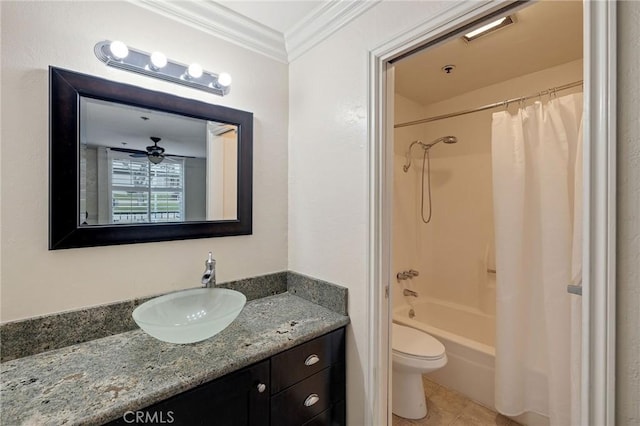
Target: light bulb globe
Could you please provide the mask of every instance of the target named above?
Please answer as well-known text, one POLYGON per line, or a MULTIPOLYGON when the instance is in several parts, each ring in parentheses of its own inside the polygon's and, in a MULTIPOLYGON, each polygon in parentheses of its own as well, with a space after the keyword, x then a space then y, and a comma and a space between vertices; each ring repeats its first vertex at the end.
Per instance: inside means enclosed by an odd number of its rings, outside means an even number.
POLYGON ((112 43, 111 41, 109 48, 111 53, 115 59, 120 60, 121 60, 127 57, 129 53, 129 49, 128 48, 123 42, 119 41, 113 41, 112 43))
POLYGON ((232 79, 229 73, 223 72, 218 77, 218 83, 220 86, 227 87, 231 85, 232 79))
POLYGON ((203 73, 203 69, 199 64, 195 63, 192 64, 188 66, 188 73, 190 77, 195 78, 199 78, 201 77, 203 73))
POLYGON ((151 54, 150 58, 152 66, 156 69, 160 69, 166 66, 167 64, 167 58, 163 53, 156 51, 151 54))

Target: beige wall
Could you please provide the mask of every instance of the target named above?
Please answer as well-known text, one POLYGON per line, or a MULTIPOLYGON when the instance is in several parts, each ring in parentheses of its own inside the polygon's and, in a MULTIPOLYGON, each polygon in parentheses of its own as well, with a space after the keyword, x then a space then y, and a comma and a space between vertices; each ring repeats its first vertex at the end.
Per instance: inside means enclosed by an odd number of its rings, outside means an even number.
POLYGON ((623 1, 618 3, 618 150, 618 163, 617 262, 617 304, 616 411, 616 423, 622 426, 640 424, 640 119, 640 19, 640 1, 623 1))
POLYGON ((1 3, 2 93, 2 128, 1 197, 2 201, 1 270, 2 321, 6 321, 198 286, 208 250, 217 258, 218 280, 224 281, 287 269, 287 168, 288 70, 286 65, 207 35, 127 2, 6 2, 1 3), (143 87, 254 112, 254 206, 253 235, 247 236, 48 251, 48 65, 65 68, 143 87), (223 98, 204 92, 107 67, 96 58, 93 52, 94 43, 105 39, 119 39, 137 48, 148 51, 162 49, 167 56, 181 62, 199 61, 206 70, 230 72, 234 80, 231 94, 223 98))
MULTIPOLYGON (((493 235, 493 202, 491 156, 491 121, 494 109, 396 130, 394 145, 396 168, 394 172, 394 232, 394 251, 395 271, 412 268, 422 273, 419 277, 403 284, 427 297, 437 299, 489 314, 495 314, 495 275, 486 272, 489 267, 495 270, 493 235), (458 143, 451 145, 439 144, 430 151, 431 171, 432 218, 430 224, 423 224, 420 215, 422 164, 423 151, 414 146, 411 167, 407 174, 402 171, 406 150, 413 140, 419 139, 427 143, 446 135, 458 136, 458 143)), ((577 60, 478 89, 432 105, 422 106, 400 96, 396 96, 396 122, 402 122, 464 110, 506 99, 529 95, 546 89, 582 79, 582 60, 577 60)), ((425 179, 425 216, 428 216, 428 198, 425 179)), ((581 90, 580 88, 561 92, 560 96, 581 90)), ((401 285, 394 285, 394 296, 399 294, 401 285)), ((411 300, 403 296, 396 304, 411 300)))

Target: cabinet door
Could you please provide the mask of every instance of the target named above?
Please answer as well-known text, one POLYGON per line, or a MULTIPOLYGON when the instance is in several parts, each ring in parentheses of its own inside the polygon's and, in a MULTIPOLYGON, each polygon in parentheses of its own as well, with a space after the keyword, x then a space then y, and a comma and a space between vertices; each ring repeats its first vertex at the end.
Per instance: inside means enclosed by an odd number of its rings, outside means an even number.
POLYGON ((260 426, 269 424, 270 400, 269 361, 264 361, 260 363, 223 377, 155 404, 145 409, 126 413, 120 418, 109 424, 111 425, 147 424, 183 426, 260 426))

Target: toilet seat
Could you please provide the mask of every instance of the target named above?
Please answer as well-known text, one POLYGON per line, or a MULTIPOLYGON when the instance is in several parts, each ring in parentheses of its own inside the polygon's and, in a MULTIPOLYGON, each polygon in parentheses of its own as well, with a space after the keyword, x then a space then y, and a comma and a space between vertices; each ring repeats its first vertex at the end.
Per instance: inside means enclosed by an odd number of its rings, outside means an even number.
POLYGON ((394 323, 392 325, 392 350, 398 355, 403 358, 409 358, 427 360, 438 360, 445 357, 445 348, 443 344, 433 337, 426 333, 413 328, 394 323))

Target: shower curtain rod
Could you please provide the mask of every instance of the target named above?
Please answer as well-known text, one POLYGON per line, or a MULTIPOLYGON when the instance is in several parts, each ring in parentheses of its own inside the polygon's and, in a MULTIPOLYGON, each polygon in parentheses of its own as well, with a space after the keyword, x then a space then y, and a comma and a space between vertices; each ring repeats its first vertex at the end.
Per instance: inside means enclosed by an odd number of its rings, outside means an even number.
POLYGON ((505 107, 512 103, 524 101, 559 91, 581 86, 583 84, 583 80, 579 80, 571 83, 541 91, 535 94, 524 97, 520 97, 494 103, 471 109, 440 115, 403 123, 395 124, 394 128, 406 127, 454 117, 487 110, 499 107, 505 107))

